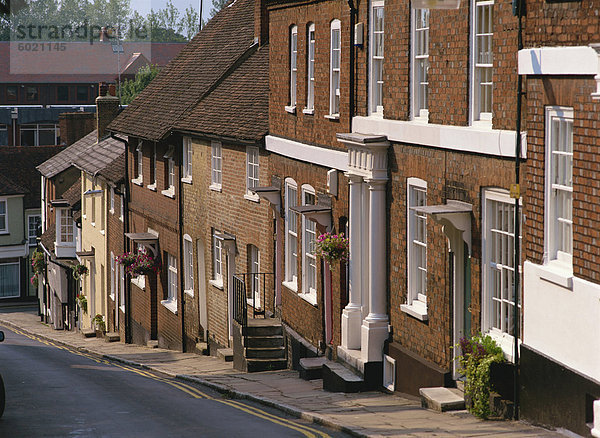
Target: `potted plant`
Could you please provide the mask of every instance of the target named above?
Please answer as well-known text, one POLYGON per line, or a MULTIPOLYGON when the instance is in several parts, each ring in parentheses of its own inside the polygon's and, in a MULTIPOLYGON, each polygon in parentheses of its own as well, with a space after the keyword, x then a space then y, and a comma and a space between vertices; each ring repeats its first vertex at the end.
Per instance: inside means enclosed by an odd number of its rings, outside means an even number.
POLYGON ((461 354, 458 358, 460 366, 459 371, 465 374, 466 378, 465 387, 465 398, 467 402, 467 409, 476 416, 485 419, 491 414, 489 402, 491 389, 490 376, 490 370, 491 364, 504 362, 504 356, 501 347, 488 335, 479 334, 469 339, 462 337, 459 343, 461 354))
POLYGON ((124 266, 126 272, 129 273, 129 270, 131 266, 135 263, 137 258, 137 254, 132 252, 127 252, 117 257, 117 262, 123 266, 124 266))
POLYGON ((76 264, 72 269, 73 278, 78 281, 80 278, 88 273, 88 267, 82 264, 76 264))
POLYGON ((82 294, 78 294, 76 298, 77 303, 78 305, 81 309, 83 313, 87 313, 87 300, 86 296, 82 294))
POLYGON ((160 261, 156 258, 153 257, 145 251, 140 251, 137 255, 136 261, 131 267, 131 272, 130 272, 132 276, 147 275, 152 273, 157 274, 160 268, 160 261))
POLYGON ((334 263, 340 261, 347 261, 349 256, 349 240, 343 233, 337 234, 328 233, 320 234, 317 238, 315 252, 316 255, 324 258, 328 262, 330 266, 334 263))
POLYGON ((97 337, 101 337, 104 335, 106 327, 104 319, 104 316, 100 314, 96 314, 92 321, 95 326, 96 334, 97 337))

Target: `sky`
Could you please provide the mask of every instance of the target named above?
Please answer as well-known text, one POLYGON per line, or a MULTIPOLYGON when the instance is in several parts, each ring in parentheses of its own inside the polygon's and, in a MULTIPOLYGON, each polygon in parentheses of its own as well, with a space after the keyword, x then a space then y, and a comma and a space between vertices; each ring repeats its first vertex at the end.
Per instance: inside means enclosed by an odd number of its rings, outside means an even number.
MULTIPOLYGON (((152 9, 157 10, 162 9, 166 6, 167 0, 131 0, 131 10, 137 10, 140 14, 145 16, 152 9)), ((203 1, 203 17, 206 22, 209 17, 209 12, 212 6, 212 0, 172 0, 173 4, 177 7, 182 15, 187 7, 191 6, 198 12, 200 1, 203 1)))

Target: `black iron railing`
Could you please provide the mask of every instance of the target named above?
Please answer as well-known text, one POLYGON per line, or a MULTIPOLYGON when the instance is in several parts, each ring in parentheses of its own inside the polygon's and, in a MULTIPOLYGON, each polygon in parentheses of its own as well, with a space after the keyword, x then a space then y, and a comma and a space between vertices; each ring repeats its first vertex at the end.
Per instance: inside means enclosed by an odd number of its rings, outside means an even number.
POLYGON ((233 298, 234 302, 233 311, 233 316, 234 320, 240 324, 243 328, 247 327, 247 308, 246 289, 244 279, 243 277, 238 275, 233 275, 233 298))
POLYGON ((242 273, 244 274, 236 274, 242 277, 245 284, 247 303, 251 308, 253 318, 260 316, 266 317, 266 309, 268 304, 271 304, 273 315, 275 312, 274 285, 272 282, 274 277, 274 273, 242 273), (267 303, 267 290, 272 290, 273 294, 269 298, 270 303, 267 303))

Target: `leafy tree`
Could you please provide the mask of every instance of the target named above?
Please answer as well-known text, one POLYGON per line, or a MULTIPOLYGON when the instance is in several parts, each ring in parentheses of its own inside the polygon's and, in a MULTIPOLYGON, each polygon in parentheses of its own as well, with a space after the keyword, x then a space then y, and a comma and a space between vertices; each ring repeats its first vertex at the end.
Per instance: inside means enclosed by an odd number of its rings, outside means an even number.
POLYGON ((151 66, 145 66, 139 69, 135 76, 135 80, 125 80, 121 85, 121 101, 124 106, 131 103, 134 99, 151 81, 158 74, 159 70, 157 66, 153 65, 151 66))
MULTIPOLYGON (((199 24, 198 20, 199 16, 198 12, 193 8, 190 5, 185 11, 181 19, 180 24, 181 33, 185 36, 187 40, 191 40, 196 34, 199 30, 199 24)), ((202 27, 204 26, 204 22, 202 19, 202 27)))
POLYGON ((212 3, 212 7, 210 11, 210 18, 211 18, 228 4, 231 0, 213 0, 212 3))

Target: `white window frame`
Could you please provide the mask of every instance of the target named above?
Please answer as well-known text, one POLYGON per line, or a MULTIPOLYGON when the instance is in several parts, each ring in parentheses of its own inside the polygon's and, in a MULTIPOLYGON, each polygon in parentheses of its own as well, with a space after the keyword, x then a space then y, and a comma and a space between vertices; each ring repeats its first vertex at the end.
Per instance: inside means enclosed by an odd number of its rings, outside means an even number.
MULTIPOLYGON (((493 188, 483 190, 482 222, 482 331, 494 338, 501 347, 505 356, 509 361, 513 361, 514 345, 514 338, 512 334, 512 317, 514 309, 513 284, 509 276, 514 276, 514 208, 515 200, 511 198, 507 190, 493 188), (500 317, 496 314, 493 310, 500 311, 500 317)), ((523 293, 521 288, 519 296, 523 293)), ((519 241, 523 240, 521 235, 519 241)))
POLYGON ((54 143, 51 145, 59 145, 60 131, 59 125, 51 123, 41 123, 37 124, 27 124, 21 125, 19 129, 21 138, 23 131, 34 131, 34 146, 50 146, 46 144, 40 144, 39 139, 40 131, 54 131, 54 143))
POLYGON ((0 205, 1 205, 5 206, 3 208, 4 212, 0 213, 0 217, 3 217, 4 221, 4 226, 0 229, 0 233, 1 233, 5 234, 9 232, 8 225, 8 201, 6 197, 2 197, 4 198, 0 198, 0 205))
POLYGON ((427 296, 427 218, 425 214, 417 213, 413 208, 419 206, 414 196, 420 193, 424 196, 423 202, 423 206, 427 205, 427 182, 419 178, 409 177, 407 181, 406 203, 407 209, 407 230, 406 234, 407 238, 407 303, 400 306, 402 310, 416 318, 424 321, 428 319, 427 296), (418 236, 418 228, 420 221, 424 221, 424 224, 421 237, 418 236), (420 262, 416 259, 420 255, 425 259, 420 262), (424 255, 420 252, 424 250, 424 255))
POLYGON ((573 108, 556 106, 547 106, 545 113, 546 126, 545 141, 545 207, 544 258, 545 264, 551 264, 568 276, 572 276, 573 232, 573 136, 573 108), (570 125, 570 130, 564 132, 566 144, 561 146, 555 143, 554 134, 552 124, 555 120, 570 125), (563 157, 563 172, 567 172, 566 181, 555 182, 555 170, 560 157, 563 157), (569 210, 561 215, 558 208, 559 194, 563 196, 563 208, 569 210), (560 243, 559 238, 566 228, 568 236, 563 236, 560 243), (556 149, 555 145, 560 147, 562 149, 556 149), (568 165, 570 157, 570 169, 568 165))
POLYGON ((178 286, 177 263, 177 258, 168 253, 167 254, 167 298, 161 301, 162 305, 175 314, 177 314, 177 292, 178 286))
POLYGON ((32 236, 31 231, 32 233, 31 225, 31 221, 34 217, 39 219, 39 225, 41 225, 41 215, 39 214, 30 214, 32 215, 28 215, 28 245, 31 246, 36 246, 37 244, 37 226, 32 236))
POLYGON ((223 260, 223 248, 222 241, 217 235, 220 231, 213 229, 212 239, 213 247, 212 253, 213 265, 213 277, 211 282, 215 287, 223 288, 223 269, 224 265, 223 260))
POLYGON ((260 165, 259 160, 260 158, 259 149, 256 147, 247 146, 246 151, 246 168, 247 172, 246 183, 246 191, 245 198, 255 202, 259 202, 259 196, 250 189, 260 186, 259 185, 260 165))
POLYGON ((492 124, 493 100, 493 35, 494 13, 494 0, 471 0, 471 72, 470 89, 471 87, 470 111, 472 124, 482 127, 487 127, 491 128, 492 124), (492 28, 480 30, 477 24, 479 14, 489 7, 491 7, 491 22, 487 24, 492 28), (482 103, 482 99, 485 99, 485 94, 481 94, 484 87, 491 87, 489 102, 482 103), (483 46, 488 46, 486 39, 489 39, 489 51, 486 52, 479 56, 483 46), (486 111, 482 107, 486 107, 490 111, 486 111), (485 78, 486 74, 490 78, 485 78))
POLYGON ((315 71, 316 35, 314 23, 309 23, 307 27, 307 51, 306 55, 307 71, 307 91, 306 106, 303 110, 303 114, 314 114, 314 105, 315 75, 315 71))
POLYGON ((193 297, 194 295, 194 270, 193 243, 192 238, 188 234, 184 234, 184 282, 185 280, 184 288, 184 292, 189 295, 193 297))
MULTIPOLYGON (((56 208, 57 220, 57 240, 60 244, 71 245, 75 245, 75 233, 73 220, 69 209, 65 208, 56 208), (64 225, 68 231, 69 227, 71 229, 70 233, 71 239, 67 241, 64 237, 65 234, 62 232, 63 226, 63 218, 67 218, 67 222, 64 225)), ((70 235, 67 231, 66 236, 70 235)))
POLYGON ((260 251, 258 247, 252 244, 248 246, 248 257, 249 273, 247 297, 247 303, 252 305, 252 294, 254 294, 254 305, 256 309, 261 308, 261 301, 260 290, 261 284, 260 279, 260 275, 249 275, 252 274, 260 274, 260 251))
MULTIPOLYGON (((316 223, 306 218, 306 216, 302 214, 302 292, 300 296, 315 306, 317 303, 317 259, 314 250, 314 244, 317 236, 316 223)), ((312 205, 316 204, 316 193, 314 188, 307 184, 301 186, 302 201, 302 205, 312 205), (313 197, 313 204, 308 204, 306 199, 309 195, 313 197)))
POLYGON ((297 61, 298 47, 297 43, 298 39, 298 29, 296 25, 290 26, 289 39, 289 100, 289 104, 285 108, 286 112, 295 113, 297 100, 297 61))
POLYGON ((175 171, 174 150, 174 146, 169 146, 166 152, 163 157, 165 159, 166 171, 165 189, 161 191, 161 194, 174 199, 175 193, 175 171))
POLYGON ((136 178, 132 179, 132 183, 141 186, 143 185, 143 141, 138 139, 138 143, 135 150, 136 168, 136 178))
POLYGON ((112 214, 114 214, 115 210, 114 211, 115 198, 115 194, 114 187, 110 186, 109 191, 110 189, 110 207, 109 212, 112 214))
POLYGON ((327 117, 337 119, 339 119, 341 91, 340 92, 341 84, 341 23, 339 19, 335 19, 331 21, 330 28, 330 45, 329 88, 329 113, 327 117), (340 49, 334 49, 335 44, 340 49), (338 68, 333 67, 337 62, 338 68), (337 88, 335 85, 337 81, 337 88))
POLYGON ((217 141, 211 141, 211 182, 210 189, 217 191, 222 191, 222 146, 221 142, 217 141))
POLYGON ((297 197, 298 187, 296 182, 290 178, 286 178, 284 186, 285 206, 285 278, 284 285, 289 289, 297 292, 298 262, 298 235, 297 231, 298 222, 297 214, 289 209, 297 205, 297 197), (291 245, 295 240, 296 252, 293 252, 291 245), (293 190, 294 197, 291 196, 293 190))
POLYGON ((376 21, 375 19, 376 11, 381 10, 383 13, 383 20, 385 20, 384 0, 371 1, 369 52, 369 111, 370 115, 383 116, 383 77, 384 51, 385 23, 383 29, 375 30, 376 21), (376 55, 376 35, 381 36, 381 54, 376 55), (380 90, 379 95, 377 91, 378 87, 380 90))
POLYGON ((117 279, 115 270, 118 265, 115 260, 114 254, 111 250, 110 257, 110 266, 111 270, 110 287, 110 297, 114 302, 115 298, 115 292, 117 285, 116 283, 117 279))
POLYGON ((411 63, 412 116, 413 120, 427 122, 429 114, 428 107, 428 79, 429 57, 429 19, 430 13, 429 9, 413 9, 411 15, 412 19, 411 34, 411 48, 412 52, 411 63), (424 20, 426 20, 425 26, 422 26, 424 20), (421 18, 423 13, 426 18, 421 18))
POLYGON ((183 177, 181 178, 182 182, 190 184, 192 183, 192 170, 193 156, 192 139, 189 137, 183 137, 182 160, 182 169, 183 177))

